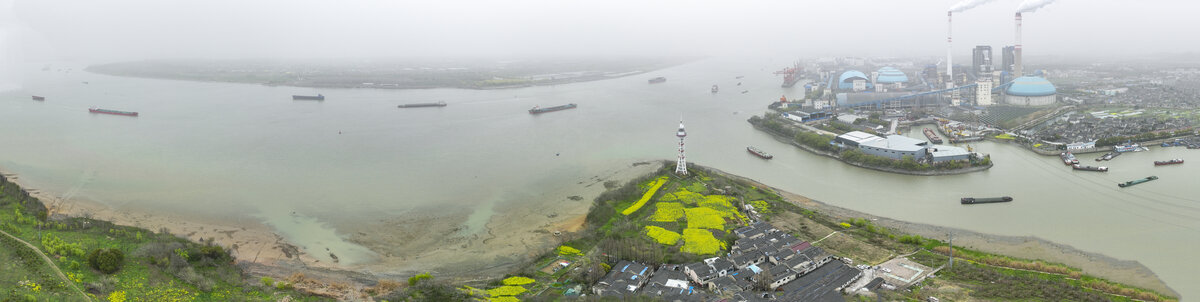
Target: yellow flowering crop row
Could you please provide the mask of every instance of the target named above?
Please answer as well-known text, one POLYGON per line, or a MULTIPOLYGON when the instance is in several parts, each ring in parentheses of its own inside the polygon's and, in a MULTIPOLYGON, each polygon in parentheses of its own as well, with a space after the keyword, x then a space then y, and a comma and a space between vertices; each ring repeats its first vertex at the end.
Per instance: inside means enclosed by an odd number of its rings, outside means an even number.
POLYGON ((684 207, 682 203, 674 202, 660 202, 655 203, 656 210, 651 217, 651 221, 662 222, 672 222, 684 217, 684 207))
POLYGON ((503 284, 508 285, 521 285, 533 283, 537 280, 530 278, 518 276, 513 276, 503 280, 503 284))
POLYGON ((563 245, 565 246, 560 246, 557 251, 558 254, 563 255, 569 256, 572 255, 582 256, 583 255, 581 251, 575 248, 568 246, 563 245))
POLYGON ((667 182, 668 178, 665 176, 658 178, 647 191, 639 201, 622 211, 622 215, 629 215, 635 212, 643 206, 650 198, 654 196, 658 189, 667 182))
POLYGON ((668 245, 669 246, 674 245, 678 242, 681 237, 681 235, 677 233, 660 227, 654 226, 646 226, 646 235, 650 237, 660 244, 668 245))
POLYGON ((701 194, 692 192, 685 188, 681 188, 677 191, 672 193, 668 193, 658 199, 661 201, 679 201, 683 202, 687 204, 694 205, 703 200, 704 200, 705 196, 701 194))
POLYGON ((687 220, 687 228, 692 229, 699 229, 704 228, 711 229, 724 230, 725 219, 722 217, 724 216, 722 212, 708 207, 697 207, 684 209, 687 220))
POLYGON ((681 251, 698 255, 716 254, 725 248, 724 242, 716 239, 709 230, 689 228, 683 230, 683 240, 685 241, 681 251))
POLYGON ((496 288, 490 289, 486 292, 492 297, 507 296, 514 296, 526 292, 526 288, 519 286, 503 286, 496 288))

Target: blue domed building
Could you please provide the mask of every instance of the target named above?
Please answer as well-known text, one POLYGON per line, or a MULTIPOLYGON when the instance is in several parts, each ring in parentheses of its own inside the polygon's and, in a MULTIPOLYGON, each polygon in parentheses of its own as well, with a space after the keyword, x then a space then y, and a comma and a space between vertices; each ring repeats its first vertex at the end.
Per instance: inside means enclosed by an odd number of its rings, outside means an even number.
POLYGON ((881 84, 887 84, 906 83, 909 79, 905 73, 893 67, 884 67, 877 70, 878 75, 876 79, 876 83, 881 84))
POLYGON ((860 91, 868 89, 873 89, 874 85, 870 81, 867 75, 860 71, 856 70, 848 70, 840 75, 838 82, 838 88, 842 90, 849 90, 860 91))
POLYGON ((1013 105, 1030 106, 1040 106, 1051 105, 1055 103, 1057 99, 1055 86, 1045 78, 1032 76, 1023 76, 1015 79, 1009 87, 1004 90, 1005 103, 1013 105))

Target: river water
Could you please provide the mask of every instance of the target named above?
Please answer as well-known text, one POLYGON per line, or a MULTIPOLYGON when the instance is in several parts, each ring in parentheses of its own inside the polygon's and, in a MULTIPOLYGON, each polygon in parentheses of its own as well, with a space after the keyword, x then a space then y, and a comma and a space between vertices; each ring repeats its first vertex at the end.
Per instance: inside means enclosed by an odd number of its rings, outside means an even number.
MULTIPOLYGON (((857 168, 801 151, 752 128, 745 120, 782 95, 801 96, 801 89, 782 89, 772 71, 791 64, 792 58, 712 58, 632 77, 555 86, 499 90, 424 89, 417 90, 320 89, 112 77, 80 71, 81 65, 58 64, 50 71, 40 71, 41 64, 26 66, 23 90, 0 92, 0 166, 21 176, 23 182, 63 197, 85 199, 123 208, 141 208, 203 216, 252 219, 266 222, 296 244, 333 246, 346 262, 369 262, 372 252, 346 241, 333 225, 439 207, 470 210, 463 233, 479 232, 487 221, 506 218, 496 208, 519 208, 545 191, 569 186, 606 170, 639 161, 675 158, 675 128, 681 115, 688 128, 687 159, 842 207, 896 219, 1003 235, 1030 235, 1118 258, 1141 261, 1186 297, 1200 294, 1193 256, 1200 247, 1200 187, 1195 179, 1197 163, 1155 168, 1150 162, 1178 157, 1193 161, 1200 150, 1156 147, 1099 164, 1112 168, 1108 173, 1071 171, 1056 158, 1039 156, 1013 146, 988 142, 971 144, 978 151, 990 154, 997 165, 986 172, 932 177, 896 175, 857 168), (961 207, 960 196, 1014 196, 1014 203, 961 207), (579 108, 532 116, 525 111, 534 105, 549 106, 577 102, 579 108), (87 114, 89 106, 141 112, 138 118, 87 114), (396 109, 398 103, 444 101, 450 105, 443 108, 396 109), (1157 174, 1160 180, 1120 190, 1115 183, 1157 174), (290 94, 326 94, 326 102, 292 101, 290 94), (776 155, 767 162, 746 153, 751 144, 776 155), (667 83, 649 85, 646 78, 667 76, 667 83), (45 102, 30 101, 31 94, 48 96, 45 102), (721 93, 709 93, 711 84, 720 84, 721 93)), ((1080 156, 1084 164, 1096 165, 1091 154, 1080 156)))

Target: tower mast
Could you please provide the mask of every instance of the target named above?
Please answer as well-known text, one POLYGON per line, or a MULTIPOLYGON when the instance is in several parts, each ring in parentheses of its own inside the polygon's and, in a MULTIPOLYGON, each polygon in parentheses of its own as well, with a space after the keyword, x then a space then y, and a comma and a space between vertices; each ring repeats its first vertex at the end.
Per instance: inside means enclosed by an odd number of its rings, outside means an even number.
POLYGON ((684 140, 687 134, 686 133, 682 118, 681 116, 679 128, 676 135, 679 139, 677 165, 675 169, 675 173, 679 175, 688 175, 685 156, 685 151, 684 140))

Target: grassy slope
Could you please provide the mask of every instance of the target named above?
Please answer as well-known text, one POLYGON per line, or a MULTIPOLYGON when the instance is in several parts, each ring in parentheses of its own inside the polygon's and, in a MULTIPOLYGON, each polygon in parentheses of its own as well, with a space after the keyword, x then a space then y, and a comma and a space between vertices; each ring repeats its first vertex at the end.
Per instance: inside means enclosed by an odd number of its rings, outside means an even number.
MULTIPOLYGON (((5 231, 34 245, 51 256, 56 265, 80 288, 89 292, 94 301, 107 301, 123 294, 127 301, 273 301, 289 295, 294 300, 306 301, 327 299, 309 296, 291 290, 262 286, 258 280, 249 280, 220 247, 204 249, 205 245, 170 235, 133 227, 117 226, 107 222, 81 218, 47 222, 36 219, 46 211, 41 202, 25 194, 15 184, 0 180, 0 226, 5 231), (113 275, 105 275, 89 267, 84 256, 68 252, 52 254, 40 238, 57 237, 69 245, 76 245, 84 252, 100 248, 114 248, 125 252, 124 266, 113 275)), ((37 301, 78 301, 83 299, 53 273, 52 269, 31 250, 13 240, 2 240, 0 244, 0 289, 0 300, 24 301, 31 298, 37 301)))

